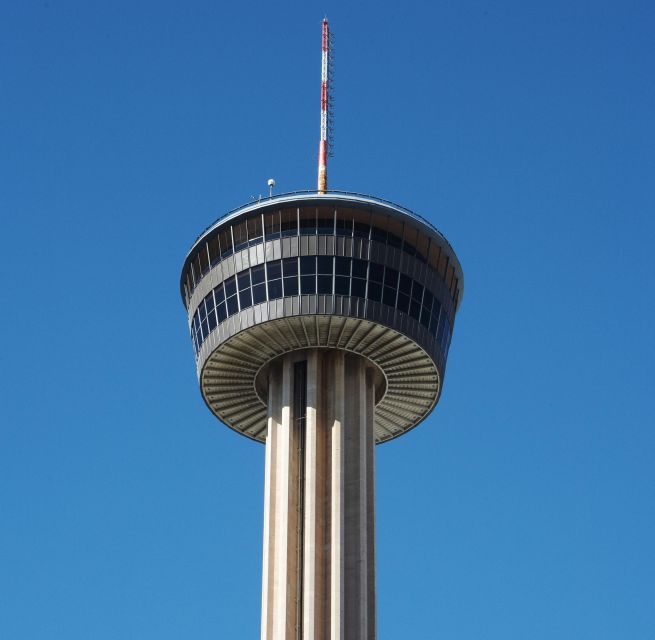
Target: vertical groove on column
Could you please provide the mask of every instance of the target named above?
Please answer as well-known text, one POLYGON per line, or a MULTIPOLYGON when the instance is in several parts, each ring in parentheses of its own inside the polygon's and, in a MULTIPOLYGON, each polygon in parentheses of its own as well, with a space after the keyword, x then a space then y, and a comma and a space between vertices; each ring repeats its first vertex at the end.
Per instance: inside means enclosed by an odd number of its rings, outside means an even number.
POLYGON ((277 428, 278 434, 276 445, 275 540, 274 569, 274 602, 272 640, 296 640, 295 633, 296 629, 297 585, 296 575, 297 565, 297 521, 299 508, 297 490, 298 479, 297 438, 292 412, 293 365, 289 358, 285 358, 282 366, 281 421, 277 428))
POLYGON ((373 373, 369 368, 366 373, 366 423, 365 427, 366 433, 366 474, 367 522, 367 573, 366 578, 368 597, 367 601, 368 609, 367 615, 368 621, 368 635, 363 638, 367 640, 375 640, 377 624, 376 618, 375 559, 375 437, 374 433, 375 395, 375 387, 373 373))
POLYGON ((325 418, 320 401, 324 391, 322 376, 322 354, 315 349, 308 354, 307 365, 307 389, 305 443, 305 462, 304 521, 303 640, 325 640, 325 581, 326 559, 324 533, 326 490, 326 445, 325 418))
POLYGON ((261 640, 272 640, 272 631, 274 588, 275 524, 274 520, 276 509, 275 499, 276 489, 276 464, 277 456, 276 447, 277 429, 281 421, 281 382, 280 375, 273 370, 270 375, 269 384, 267 434, 265 458, 264 524, 263 543, 262 607, 261 628, 261 640))
POLYGON ((331 521, 330 596, 331 640, 343 640, 344 636, 344 499, 344 429, 345 407, 345 372, 344 353, 339 351, 332 354, 332 362, 331 381, 332 385, 331 428, 331 521))

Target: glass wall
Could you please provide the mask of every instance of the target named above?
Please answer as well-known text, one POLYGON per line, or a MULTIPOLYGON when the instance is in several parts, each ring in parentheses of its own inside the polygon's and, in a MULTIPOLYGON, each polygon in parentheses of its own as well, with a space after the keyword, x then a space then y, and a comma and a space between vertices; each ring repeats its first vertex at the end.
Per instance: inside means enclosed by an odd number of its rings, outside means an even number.
MULTIPOLYGON (((454 268, 439 245, 412 225, 380 212, 361 209, 321 206, 317 207, 294 207, 261 214, 254 214, 231 225, 224 226, 211 234, 199 246, 188 267, 185 279, 187 302, 196 286, 208 271, 233 253, 269 240, 301 235, 331 235, 371 239, 402 250, 416 259, 429 264, 446 283, 454 299, 458 298, 458 281, 454 274, 454 268)), ((377 280, 381 286, 395 286, 377 280)), ((310 286, 306 279, 306 287, 310 286)))
POLYGON ((450 322, 434 294, 418 282, 390 267, 364 260, 329 256, 303 256, 268 262, 242 271, 217 286, 204 298, 193 316, 191 333, 196 353, 211 331, 228 317, 261 302, 302 294, 342 295, 371 300, 393 307, 422 324, 438 341, 443 352, 447 353, 451 333, 450 322))

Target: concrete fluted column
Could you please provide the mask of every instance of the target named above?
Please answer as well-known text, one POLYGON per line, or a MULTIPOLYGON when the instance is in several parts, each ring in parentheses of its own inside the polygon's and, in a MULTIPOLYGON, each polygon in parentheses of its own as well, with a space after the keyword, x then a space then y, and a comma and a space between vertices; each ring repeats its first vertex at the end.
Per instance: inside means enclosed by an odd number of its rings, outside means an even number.
POLYGON ((374 503, 374 414, 376 374, 364 358, 341 351, 316 349, 289 353, 273 363, 268 370, 268 431, 266 449, 262 609, 262 640, 375 640, 374 503))

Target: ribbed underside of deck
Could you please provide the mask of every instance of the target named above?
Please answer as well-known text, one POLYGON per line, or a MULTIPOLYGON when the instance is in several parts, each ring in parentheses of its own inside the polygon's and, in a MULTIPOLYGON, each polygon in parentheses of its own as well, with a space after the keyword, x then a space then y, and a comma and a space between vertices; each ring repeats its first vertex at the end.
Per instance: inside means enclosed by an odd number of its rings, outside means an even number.
POLYGON ((324 348, 341 349, 362 355, 377 365, 386 377, 386 392, 377 404, 375 414, 375 440, 379 443, 401 435, 422 421, 435 405, 440 392, 440 377, 435 365, 425 351, 411 339, 389 328, 366 320, 329 315, 306 315, 279 319, 259 324, 237 334, 216 348, 206 361, 200 376, 202 394, 209 408, 223 422, 240 433, 261 442, 265 442, 267 427, 266 419, 267 407, 256 392, 255 379, 259 370, 274 358, 290 351, 309 348, 324 348))

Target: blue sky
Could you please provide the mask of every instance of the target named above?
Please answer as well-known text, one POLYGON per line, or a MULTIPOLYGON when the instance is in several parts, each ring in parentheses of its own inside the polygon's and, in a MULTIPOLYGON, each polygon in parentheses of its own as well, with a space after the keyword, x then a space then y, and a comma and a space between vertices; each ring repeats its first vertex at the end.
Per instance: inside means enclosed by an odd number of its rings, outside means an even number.
POLYGON ((314 187, 319 124, 320 21, 327 12, 336 40, 336 141, 329 186, 395 200, 429 218, 449 238, 463 265, 467 285, 453 340, 441 404, 419 429, 377 449, 377 549, 379 638, 637 640, 655 637, 654 298, 655 10, 650 2, 217 3, 4 2, 0 8, 0 221, 0 265, 4 283, 4 311, 0 317, 0 637, 15 640, 255 638, 259 632, 264 449, 215 422, 200 399, 178 282, 182 261, 196 234, 222 213, 264 192, 270 176, 282 191, 314 187))

